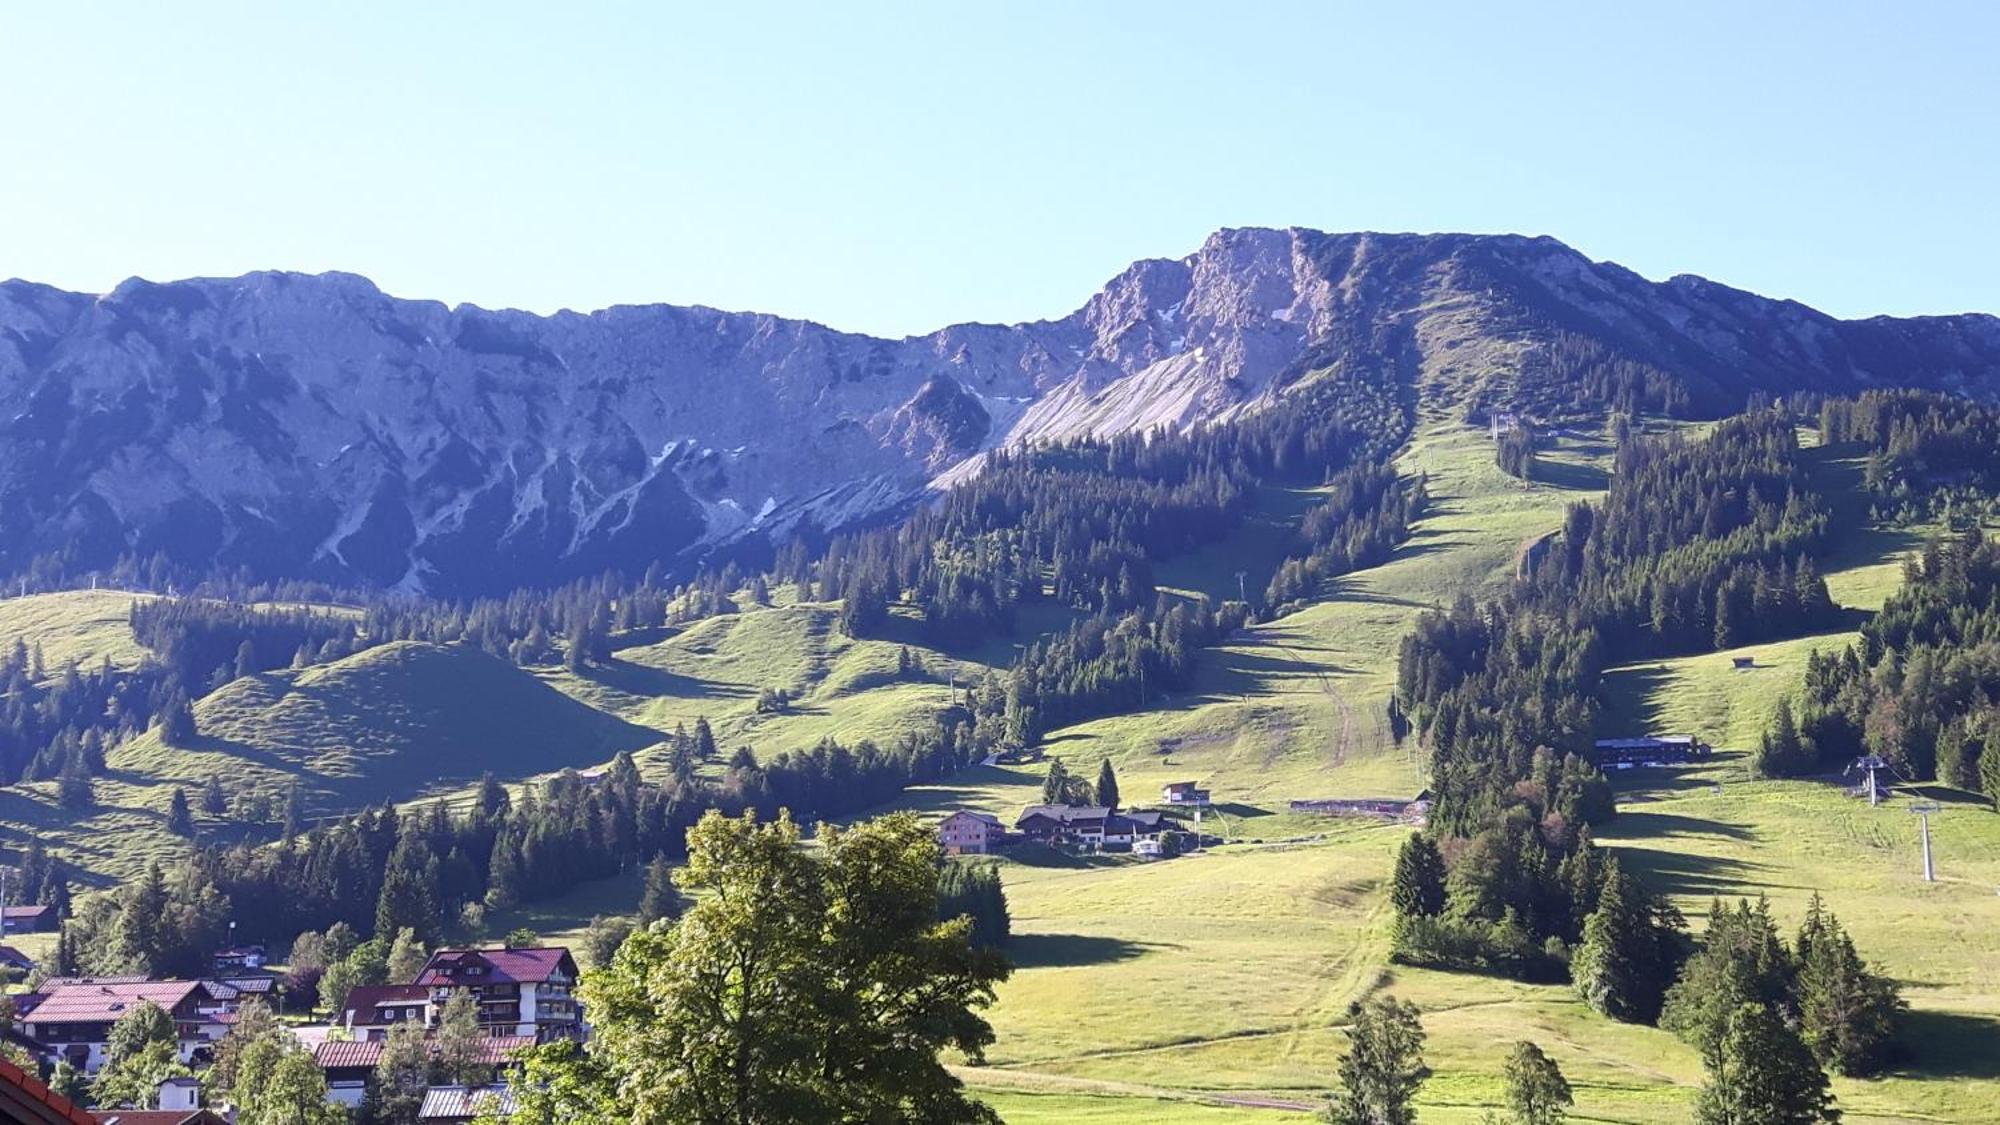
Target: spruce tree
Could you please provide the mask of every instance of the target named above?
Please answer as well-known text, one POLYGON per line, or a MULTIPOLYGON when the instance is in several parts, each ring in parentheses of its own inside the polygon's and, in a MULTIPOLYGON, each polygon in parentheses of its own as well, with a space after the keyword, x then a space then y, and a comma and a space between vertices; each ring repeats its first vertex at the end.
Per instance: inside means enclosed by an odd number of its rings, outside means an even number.
POLYGON ((1606 860, 1604 881, 1597 908, 1584 925, 1583 940, 1572 960, 1572 981, 1580 996, 1597 1011, 1627 1022, 1650 1022, 1658 1012, 1664 990, 1661 940, 1647 895, 1621 868, 1615 859, 1606 860))
POLYGON ((1115 811, 1119 808, 1120 798, 1119 787, 1114 769, 1108 758, 1102 760, 1094 795, 1094 803, 1115 811))
POLYGON ((168 830, 173 834, 185 838, 192 838, 195 831, 190 804, 185 789, 176 787, 172 792, 167 823, 168 830))
POLYGON ((212 772, 208 777, 203 790, 202 807, 205 814, 211 817, 220 818, 228 813, 228 805, 219 776, 212 772))
POLYGON ((671 866, 664 855, 658 855, 648 864, 639 909, 639 921, 643 926, 662 920, 677 920, 684 909, 684 901, 674 882, 671 866))
POLYGON ((1066 802, 1069 790, 1067 770, 1061 759, 1055 758, 1050 761, 1042 792, 1042 804, 1047 805, 1060 805, 1066 802))
POLYGON ((1760 900, 1755 909, 1743 899, 1732 909, 1714 901, 1701 947, 1683 966, 1678 979, 1667 992, 1659 1023, 1705 1053, 1714 1050, 1725 1032, 1730 1015, 1743 1003, 1777 1004, 1786 1000, 1791 990, 1794 967, 1770 917, 1767 903, 1760 900))
POLYGON ((1780 697, 1771 726, 1762 737, 1753 762, 1753 770, 1758 776, 1772 778, 1795 776, 1806 771, 1810 765, 1789 698, 1780 697))
POLYGON ((1445 905, 1445 864, 1434 840, 1418 831, 1408 836, 1399 852, 1393 878, 1391 901, 1398 914, 1404 917, 1433 916, 1442 913, 1445 905))
POLYGON ((1731 1012, 1716 1050, 1707 1057, 1708 1079, 1698 1097, 1694 1119, 1696 1125, 1812 1125, 1840 1120, 1826 1076, 1802 1040, 1770 1006, 1747 1002, 1731 1012))
POLYGON ((2000 811, 2000 744, 1988 746, 1979 756, 1978 773, 1984 793, 1993 804, 1996 811, 2000 811))
POLYGON ((1572 1089, 1556 1063, 1533 1042, 1523 1040, 1516 1043, 1505 1065, 1508 1105, 1516 1125, 1562 1125, 1574 1100, 1572 1089))
POLYGON ((1414 1095, 1430 1074, 1423 1057, 1424 1033, 1416 1006, 1386 995, 1350 1007, 1349 1047, 1338 1066, 1339 1088, 1331 1096, 1326 1118, 1334 1125, 1410 1125, 1415 1122, 1414 1095))
POLYGON ((1871 1074, 1884 1064, 1907 1006, 1893 982, 1869 971, 1839 921, 1823 911, 1816 894, 1799 938, 1800 966, 1795 989, 1800 1035, 1820 1062, 1841 1075, 1855 1076, 1871 1074))

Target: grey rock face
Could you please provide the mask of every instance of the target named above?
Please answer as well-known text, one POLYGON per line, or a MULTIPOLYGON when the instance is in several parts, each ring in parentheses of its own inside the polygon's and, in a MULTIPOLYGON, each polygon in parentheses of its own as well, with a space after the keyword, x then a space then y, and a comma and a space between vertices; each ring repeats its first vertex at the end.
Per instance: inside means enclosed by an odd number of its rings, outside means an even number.
POLYGON ((862 521, 975 469, 981 451, 1007 443, 1195 424, 1258 409, 1307 369, 1389 370, 1427 395, 1499 402, 1528 393, 1568 337, 1683 382, 1696 403, 1739 399, 1745 391, 1911 384, 1989 396, 2000 384, 2000 322, 1985 316, 1847 322, 1691 277, 1656 284, 1546 239, 1226 230, 1184 259, 1137 262, 1069 317, 1013 326, 961 325, 898 341, 840 332, 809 322, 696 307, 646 306, 544 316, 391 298, 360 276, 273 273, 157 284, 133 279, 99 298, 17 281, 0 284, 0 574, 38 566, 77 574, 157 551, 186 566, 455 593, 543 584, 603 569, 689 560, 718 543, 862 521))

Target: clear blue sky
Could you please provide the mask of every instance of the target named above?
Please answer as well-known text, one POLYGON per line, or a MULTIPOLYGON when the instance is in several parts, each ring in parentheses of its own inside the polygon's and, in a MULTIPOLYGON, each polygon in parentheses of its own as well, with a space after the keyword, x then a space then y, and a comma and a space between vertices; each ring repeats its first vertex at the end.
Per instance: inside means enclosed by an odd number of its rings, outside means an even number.
POLYGON ((0 273, 97 292, 132 274, 159 279, 273 268, 359 271, 396 294, 543 310, 662 300, 803 315, 838 327, 900 335, 960 320, 1018 320, 1066 313, 1132 258, 1184 255, 1217 226, 1543 232, 1657 278, 1688 271, 1846 314, 2000 311, 2000 16, 1990 4, 1664 3, 1642 18, 1618 4, 812 4, 187 3, 10 5, 0 21, 0 273))

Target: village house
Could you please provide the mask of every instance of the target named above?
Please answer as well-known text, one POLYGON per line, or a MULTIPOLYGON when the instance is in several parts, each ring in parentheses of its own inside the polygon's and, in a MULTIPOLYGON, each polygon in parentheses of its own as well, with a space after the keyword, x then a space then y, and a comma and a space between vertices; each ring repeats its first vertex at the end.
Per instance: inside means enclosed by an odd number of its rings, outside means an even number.
POLYGON ((5 969, 24 974, 32 971, 35 967, 34 961, 16 948, 8 945, 0 945, 0 967, 5 969))
POLYGON ((1594 746, 1594 763, 1602 770, 1616 770, 1687 763, 1707 757, 1712 747, 1691 735, 1671 735, 1597 740, 1594 746))
MULTIPOLYGON (((330 1040, 319 1043, 313 1048, 314 1058, 327 1081, 330 1101, 349 1108, 359 1107, 365 1098, 368 1082, 377 1067, 386 1044, 383 1038, 366 1040, 330 1040)), ((535 1040, 529 1036, 489 1037, 481 1042, 481 1061, 493 1066, 496 1078, 502 1069, 511 1064, 515 1052, 535 1045, 535 1040)))
POLYGON ((223 949, 215 953, 212 958, 213 970, 218 977, 226 977, 262 969, 267 962, 267 951, 263 945, 248 945, 223 949))
POLYGON ((59 920, 53 907, 46 905, 8 905, 0 908, 0 934, 47 932, 57 928, 59 920))
POLYGON ((355 1041, 378 1041, 386 1038, 390 1030, 399 1024, 416 1022, 430 1027, 430 988, 415 984, 357 986, 350 990, 337 1021, 355 1041))
POLYGON ((441 950, 434 954, 413 983, 429 991, 428 1023, 433 1025, 453 992, 469 989, 478 1001, 479 1021, 490 1036, 529 1036, 540 1041, 584 1036, 581 1008, 572 991, 579 971, 568 949, 561 948, 441 950))
POLYGON ((18 1026, 49 1058, 66 1060, 87 1074, 94 1074, 103 1065, 111 1027, 125 1014, 142 1003, 151 1002, 166 1010, 176 1023, 181 1061, 190 1062, 226 1033, 231 1014, 202 981, 105 981, 85 980, 45 985, 42 992, 19 998, 18 1026))
POLYGON ((1199 788, 1198 782, 1190 781, 1169 783, 1162 790, 1162 802, 1170 806, 1206 807, 1210 802, 1209 791, 1199 788))
POLYGON ((1055 844, 1072 844, 1093 847, 1128 844, 1143 839, 1152 839, 1175 827, 1161 812, 1117 811, 1097 806, 1040 805, 1026 808, 1016 822, 1015 830, 1031 841, 1055 844))
POLYGON ((997 847, 1006 833, 1000 819, 989 814, 967 810, 959 810, 944 818, 940 823, 938 829, 940 843, 948 855, 988 854, 997 847))

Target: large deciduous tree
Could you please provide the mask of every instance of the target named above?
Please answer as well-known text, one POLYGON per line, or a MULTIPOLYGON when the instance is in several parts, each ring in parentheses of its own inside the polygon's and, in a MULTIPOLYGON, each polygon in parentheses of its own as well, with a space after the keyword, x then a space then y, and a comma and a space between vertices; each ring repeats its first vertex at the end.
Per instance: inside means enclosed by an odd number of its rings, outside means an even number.
POLYGON ((676 925, 637 931, 620 948, 609 969, 588 974, 582 989, 595 1031, 587 1053, 565 1044, 536 1049, 518 1088, 525 1122, 585 1119, 716 1125, 787 1125, 826 1121, 998 1122, 991 1110, 968 1098, 937 1057, 947 1047, 978 1059, 993 1033, 975 1010, 992 1001, 993 987, 1008 972, 1003 959, 970 943, 968 919, 937 920, 941 852, 932 832, 911 815, 897 815, 850 829, 824 828, 818 856, 801 849, 797 828, 785 817, 767 825, 710 812, 689 833, 689 857, 679 881, 697 897, 676 925))

